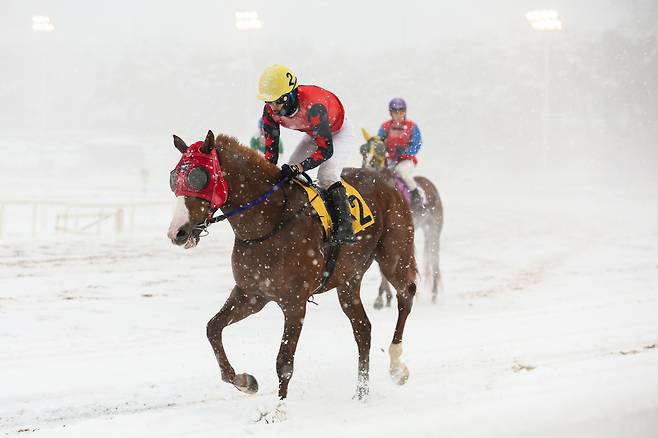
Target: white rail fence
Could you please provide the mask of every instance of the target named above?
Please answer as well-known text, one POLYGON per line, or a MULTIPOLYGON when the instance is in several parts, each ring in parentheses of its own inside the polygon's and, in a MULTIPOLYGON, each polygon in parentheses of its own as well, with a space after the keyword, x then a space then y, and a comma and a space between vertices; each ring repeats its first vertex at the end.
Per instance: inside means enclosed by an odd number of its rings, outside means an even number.
POLYGON ((95 235, 117 234, 149 231, 158 232, 165 230, 171 218, 173 203, 159 202, 94 203, 47 201, 0 201, 0 239, 8 237, 34 237, 40 235, 62 234, 95 235))

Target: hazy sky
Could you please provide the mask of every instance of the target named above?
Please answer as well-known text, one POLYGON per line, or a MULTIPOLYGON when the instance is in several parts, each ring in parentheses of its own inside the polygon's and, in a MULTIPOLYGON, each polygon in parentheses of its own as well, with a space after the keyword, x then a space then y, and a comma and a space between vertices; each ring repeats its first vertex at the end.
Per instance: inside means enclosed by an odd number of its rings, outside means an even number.
MULTIPOLYGON (((20 136, 36 123, 42 133, 55 128, 61 137, 88 135, 91 130, 95 136, 124 135, 169 141, 171 132, 194 137, 217 125, 244 139, 254 133, 263 104, 255 98, 258 75, 269 62, 289 64, 304 83, 315 83, 338 93, 355 123, 373 130, 387 115, 386 102, 397 94, 407 98, 428 143, 441 143, 441 149, 424 149, 424 161, 429 163, 432 151, 442 151, 441 163, 463 151, 467 159, 490 150, 494 135, 507 149, 533 141, 517 133, 519 107, 532 123, 541 121, 538 104, 526 97, 533 89, 543 90, 543 64, 537 65, 533 57, 546 35, 531 30, 523 15, 533 9, 556 9, 563 23, 562 48, 555 50, 554 103, 561 92, 579 96, 578 102, 604 101, 611 91, 603 86, 617 79, 591 73, 593 69, 607 69, 599 54, 586 59, 577 54, 591 41, 604 41, 597 32, 612 30, 632 18, 646 17, 658 0, 423 0, 383 1, 325 0, 312 1, 214 0, 165 1, 161 0, 0 0, 0 58, 7 63, 0 71, 4 102, 11 102, 11 114, 3 122, 20 136), (235 11, 257 11, 263 26, 259 31, 240 31, 235 28, 235 11), (32 32, 32 16, 49 15, 56 29, 50 34, 32 32), (501 137, 500 123, 486 125, 490 110, 509 126, 509 136, 501 137), (503 93, 518 97, 502 109, 496 105, 503 93), (471 134, 471 149, 464 147, 465 133, 471 134), (506 57, 499 63, 486 58, 502 54, 506 57), (491 103, 473 106, 475 99, 491 103), (581 86, 586 77, 593 87, 581 86), (522 80, 518 87, 509 82, 522 80), (480 67, 482 74, 472 74, 480 67)), ((569 145, 598 143, 574 128, 569 145)), ((558 105, 552 105, 552 120, 561 121, 565 118, 558 105)), ((629 60, 623 67, 643 73, 647 68, 629 60)), ((634 98, 620 95, 631 109, 634 98)), ((642 110, 646 99, 635 99, 642 110)), ((285 139, 290 146, 297 139, 285 139)))

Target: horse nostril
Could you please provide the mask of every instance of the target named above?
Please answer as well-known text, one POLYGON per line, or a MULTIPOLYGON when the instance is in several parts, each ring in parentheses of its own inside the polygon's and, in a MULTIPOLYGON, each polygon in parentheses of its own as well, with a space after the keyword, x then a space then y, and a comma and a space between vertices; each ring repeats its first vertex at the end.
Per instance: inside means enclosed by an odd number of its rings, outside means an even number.
POLYGON ((176 235, 176 240, 180 240, 186 238, 187 236, 187 232, 182 229, 179 229, 176 235))

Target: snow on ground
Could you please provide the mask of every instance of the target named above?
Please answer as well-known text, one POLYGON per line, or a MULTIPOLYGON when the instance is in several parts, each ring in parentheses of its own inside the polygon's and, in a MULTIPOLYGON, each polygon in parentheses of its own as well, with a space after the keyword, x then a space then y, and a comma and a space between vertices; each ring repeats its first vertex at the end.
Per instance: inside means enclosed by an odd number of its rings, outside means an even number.
POLYGON ((441 257, 445 288, 439 304, 431 305, 426 288, 422 288, 406 327, 403 358, 411 369, 410 381, 399 388, 388 377, 388 349, 396 317, 395 306, 376 312, 372 307, 378 284, 377 270, 372 269, 364 279, 363 295, 373 327, 370 400, 365 404, 351 399, 356 386, 357 353, 350 327, 333 292, 316 297, 318 307, 310 304, 296 357, 287 406, 288 421, 276 424, 252 423, 260 410, 275 406, 277 385, 275 360, 282 329, 282 313, 271 303, 260 313, 225 329, 226 350, 237 372, 252 372, 259 381, 260 393, 251 397, 220 381, 219 370, 205 336, 205 323, 219 310, 232 286, 230 267, 231 230, 220 224, 195 249, 187 251, 172 246, 165 238, 166 217, 158 230, 119 238, 50 237, 32 241, 5 239, 0 247, 0 431, 7 436, 64 437, 213 437, 265 436, 307 437, 568 436, 654 436, 658 427, 658 228, 656 195, 641 199, 584 197, 568 204, 515 198, 502 199, 445 196, 446 216, 441 257))

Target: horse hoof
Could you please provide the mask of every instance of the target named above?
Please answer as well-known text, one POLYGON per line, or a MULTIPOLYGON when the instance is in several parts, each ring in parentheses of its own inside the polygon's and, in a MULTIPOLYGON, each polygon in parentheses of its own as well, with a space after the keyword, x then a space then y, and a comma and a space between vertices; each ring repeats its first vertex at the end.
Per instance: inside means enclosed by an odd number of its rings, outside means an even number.
POLYGON ((390 373, 392 380, 398 385, 403 385, 407 382, 410 373, 408 367, 405 365, 400 366, 402 367, 391 368, 390 373))
POLYGON ((368 386, 358 386, 355 394, 353 397, 354 400, 362 401, 363 402, 367 402, 369 399, 369 390, 368 386))
POLYGON ((256 379, 252 375, 245 373, 236 375, 233 385, 242 392, 249 394, 256 394, 258 391, 258 384, 256 379))

